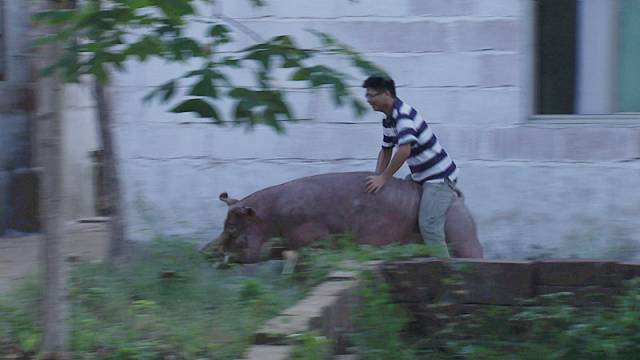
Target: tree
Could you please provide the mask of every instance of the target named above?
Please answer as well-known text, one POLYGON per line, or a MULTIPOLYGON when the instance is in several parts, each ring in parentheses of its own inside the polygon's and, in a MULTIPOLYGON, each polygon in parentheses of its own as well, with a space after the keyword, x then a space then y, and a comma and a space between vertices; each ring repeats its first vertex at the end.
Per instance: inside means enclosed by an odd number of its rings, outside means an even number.
MULTIPOLYGON (((61 27, 59 32, 42 38, 40 44, 57 43, 64 45, 61 55, 44 71, 44 75, 59 72, 67 82, 77 82, 83 76, 88 75, 97 79, 96 92, 98 99, 101 136, 105 150, 111 137, 108 124, 109 109, 105 98, 100 98, 114 71, 125 71, 127 63, 132 60, 143 62, 152 58, 158 58, 170 63, 182 63, 197 60, 201 66, 163 84, 148 94, 146 100, 157 99, 164 104, 179 95, 183 99, 169 111, 176 113, 193 113, 200 117, 207 118, 220 125, 226 122, 220 114, 217 103, 224 97, 232 98, 234 102, 232 123, 250 127, 263 123, 279 132, 283 131, 282 120, 295 120, 284 98, 285 92, 274 77, 275 69, 288 69, 290 81, 306 82, 310 88, 330 88, 336 105, 350 104, 358 115, 364 113, 366 106, 351 93, 345 81, 350 77, 345 73, 324 65, 317 64, 317 56, 323 54, 337 55, 349 59, 352 66, 362 71, 364 75, 383 74, 382 70, 366 60, 351 48, 325 33, 314 32, 321 44, 316 48, 300 48, 292 37, 284 35, 265 40, 256 34, 251 34, 257 43, 233 54, 220 51, 224 46, 233 42, 233 24, 242 31, 247 30, 230 20, 220 17, 207 20, 196 19, 196 0, 111 0, 108 6, 101 6, 100 0, 88 0, 81 6, 72 10, 50 10, 38 14, 37 18, 44 23, 61 27), (229 71, 240 68, 250 69, 256 79, 253 87, 237 86, 228 75, 229 71), (187 36, 185 30, 190 21, 206 21, 207 29, 203 39, 187 36), (183 94, 179 94, 183 82, 190 82, 183 94)), ((105 152, 106 174, 104 178, 113 180, 116 188, 108 189, 107 194, 111 196, 113 236, 119 237, 123 232, 123 223, 115 224, 113 220, 122 219, 119 190, 117 186, 117 163, 113 153, 105 152)), ((124 246, 118 245, 125 239, 112 237, 111 260, 124 255, 124 246)), ((264 5, 262 0, 250 0, 256 6, 264 5)), ((212 4, 213 0, 200 0, 212 4)))
MULTIPOLYGON (((67 273, 62 252, 62 242, 64 237, 62 213, 62 176, 61 81, 57 75, 46 79, 39 79, 36 110, 36 126, 38 158, 43 169, 40 195, 42 207, 44 236, 40 247, 40 251, 44 266, 41 271, 44 275, 45 284, 43 294, 42 311, 43 335, 41 351, 46 359, 61 359, 66 358, 68 342, 68 322, 69 308, 67 294, 67 273)), ((55 43, 40 49, 37 60, 39 66, 44 66, 43 62, 56 56, 58 47, 55 43)), ((47 0, 38 4, 49 9, 54 9, 60 5, 58 1, 47 0)), ((55 33, 54 26, 42 30, 46 33, 55 33)))

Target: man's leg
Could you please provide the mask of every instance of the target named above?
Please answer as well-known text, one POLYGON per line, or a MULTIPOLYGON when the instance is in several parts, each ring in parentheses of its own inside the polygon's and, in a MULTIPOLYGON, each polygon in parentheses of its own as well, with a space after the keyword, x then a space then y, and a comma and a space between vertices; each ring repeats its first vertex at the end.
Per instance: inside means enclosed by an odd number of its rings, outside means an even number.
POLYGON ((420 205, 419 216, 419 225, 421 234, 425 244, 433 248, 435 256, 446 257, 450 256, 445 240, 444 226, 445 224, 445 215, 446 211, 451 204, 455 195, 454 191, 445 183, 427 183, 423 183, 423 192, 420 205))

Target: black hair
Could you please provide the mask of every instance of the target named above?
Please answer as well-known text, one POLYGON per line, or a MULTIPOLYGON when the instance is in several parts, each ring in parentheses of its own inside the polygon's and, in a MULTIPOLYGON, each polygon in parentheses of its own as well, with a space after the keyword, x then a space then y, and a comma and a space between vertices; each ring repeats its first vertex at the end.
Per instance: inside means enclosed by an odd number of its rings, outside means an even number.
POLYGON ((387 77, 377 76, 369 76, 363 83, 362 88, 372 88, 378 91, 383 91, 388 90, 395 99, 396 93, 395 84, 393 79, 387 77))

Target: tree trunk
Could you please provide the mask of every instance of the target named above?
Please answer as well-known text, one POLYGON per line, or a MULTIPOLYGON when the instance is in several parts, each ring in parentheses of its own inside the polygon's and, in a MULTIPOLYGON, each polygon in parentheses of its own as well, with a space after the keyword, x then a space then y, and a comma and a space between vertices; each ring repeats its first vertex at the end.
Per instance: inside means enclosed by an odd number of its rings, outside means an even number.
MULTIPOLYGON (((64 234, 62 212, 63 193, 62 178, 62 85, 58 76, 51 76, 47 78, 40 78, 37 82, 36 126, 38 158, 42 169, 41 194, 43 237, 40 248, 40 255, 44 262, 42 271, 45 280, 42 307, 42 315, 43 335, 41 351, 46 359, 66 359, 68 353, 69 315, 69 301, 67 295, 67 271, 62 250, 64 234)), ((40 50, 36 62, 37 67, 41 68, 56 57, 57 45, 49 45, 40 50)), ((46 9, 56 8, 59 2, 50 0, 39 4, 46 9)), ((56 29, 43 29, 44 31, 53 33, 56 29)))
POLYGON ((121 263, 127 253, 128 244, 125 237, 123 212, 120 181, 112 131, 113 118, 109 95, 102 84, 97 80, 95 80, 95 96, 97 105, 98 119, 101 140, 103 149, 103 159, 104 173, 103 180, 104 191, 107 198, 110 236, 109 243, 108 261, 113 264, 121 263))

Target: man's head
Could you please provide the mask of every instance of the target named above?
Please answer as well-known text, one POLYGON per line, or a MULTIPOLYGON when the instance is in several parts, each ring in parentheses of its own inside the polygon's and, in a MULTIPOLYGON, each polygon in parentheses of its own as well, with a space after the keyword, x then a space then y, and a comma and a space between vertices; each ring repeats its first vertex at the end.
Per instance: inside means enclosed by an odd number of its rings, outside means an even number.
POLYGON ((396 95, 395 84, 393 80, 389 78, 378 76, 371 76, 365 80, 362 87, 366 89, 366 92, 365 96, 367 101, 374 110, 389 114, 392 110, 396 95))

